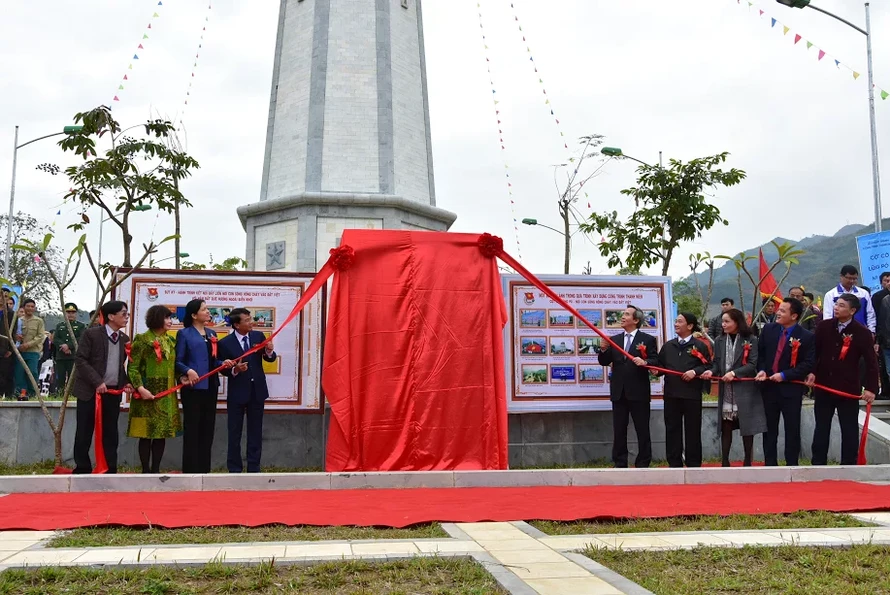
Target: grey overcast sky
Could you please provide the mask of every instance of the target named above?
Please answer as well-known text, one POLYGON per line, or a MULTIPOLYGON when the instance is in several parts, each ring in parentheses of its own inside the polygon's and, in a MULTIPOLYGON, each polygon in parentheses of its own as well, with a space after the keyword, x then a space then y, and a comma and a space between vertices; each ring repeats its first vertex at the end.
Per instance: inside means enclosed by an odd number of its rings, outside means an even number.
MULTIPOLYGON (((570 147, 581 134, 597 133, 638 158, 655 163, 659 154, 684 160, 723 151, 732 152, 730 165, 746 170, 749 178, 738 187, 720 190, 714 199, 732 226, 714 230, 676 255, 670 274, 684 276, 690 251, 731 253, 780 236, 794 238, 831 233, 844 224, 873 221, 864 36, 812 10, 791 10, 772 1, 702 0, 518 0, 483 0, 481 6, 490 62, 486 62, 475 0, 425 0, 423 6, 438 205, 459 214, 453 231, 488 232, 502 236, 509 251, 517 253, 504 165, 509 165, 518 219, 529 216, 558 227, 552 166, 568 158, 549 108, 553 108, 570 147), (486 64, 491 70, 500 109, 505 150, 501 149, 486 64), (834 63, 835 58, 862 74, 858 80, 834 63), (791 29, 787 35, 769 19, 774 16, 791 29), (829 53, 820 63, 817 47, 829 53)), ((244 235, 234 209, 259 197, 278 7, 278 0, 213 0, 210 11, 206 0, 94 0, 5 1, 0 6, 0 191, 5 213, 15 124, 21 125, 20 142, 62 129, 76 112, 113 101, 115 117, 128 126, 158 113, 172 118, 181 112, 190 80, 194 80, 185 117, 188 150, 203 166, 183 188, 194 207, 185 213, 183 248, 198 262, 244 254, 244 235)), ((61 202, 67 183, 34 170, 41 161, 66 162, 52 141, 42 141, 19 151, 17 207, 58 228, 61 244, 71 247, 75 236, 65 230, 77 211, 61 202)), ((631 161, 611 161, 588 187, 589 198, 578 203, 580 211, 613 210, 628 215, 632 205, 618 192, 635 180, 631 161)), ((562 239, 547 229, 519 226, 522 261, 537 274, 562 272, 562 239)), ((890 32, 890 4, 875 1, 873 8, 875 82, 890 91, 890 32)), ((890 173, 890 101, 877 99, 878 135, 885 181, 890 173)), ((579 273, 589 259, 595 273, 610 272, 590 241, 575 236, 572 272, 579 273)), ((140 215, 137 242, 171 234, 173 218, 151 213, 140 215)), ((864 26, 863 2, 852 0, 821 0, 820 6, 864 26)), ((107 224, 103 249, 109 261, 120 257, 120 236, 107 224)), ((94 284, 83 272, 72 293, 84 306, 92 299, 94 284)), ((91 245, 97 246, 98 226, 90 228, 91 245)), ((171 245, 158 258, 173 255, 171 245)))

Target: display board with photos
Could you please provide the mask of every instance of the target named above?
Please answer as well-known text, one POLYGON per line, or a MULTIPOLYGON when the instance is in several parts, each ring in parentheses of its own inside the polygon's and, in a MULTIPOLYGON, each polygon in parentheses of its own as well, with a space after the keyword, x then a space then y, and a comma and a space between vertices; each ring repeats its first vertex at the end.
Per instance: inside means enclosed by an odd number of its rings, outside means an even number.
MULTIPOLYGON (((171 311, 173 326, 170 333, 174 335, 183 328, 186 304, 195 297, 204 300, 211 314, 209 327, 215 331, 220 340, 233 331, 229 319, 230 312, 237 307, 247 308, 253 317, 254 329, 269 337, 285 320, 312 280, 312 275, 246 272, 194 271, 164 271, 145 269, 137 270, 116 289, 116 298, 127 302, 131 313, 129 327, 125 330, 131 337, 146 331, 145 313, 152 305, 164 305, 171 311)), ((325 292, 323 288, 307 305, 294 321, 284 327, 272 342, 278 357, 275 362, 263 362, 270 396, 266 403, 266 410, 282 410, 317 413, 322 411, 321 385, 320 381, 325 309, 325 292)), ((219 408, 224 408, 227 395, 227 379, 220 374, 219 408)))
MULTIPOLYGON (((510 412, 611 409, 609 397, 610 367, 599 366, 598 357, 603 345, 603 339, 570 311, 564 308, 520 276, 503 275, 502 280, 509 316, 504 335, 506 380, 510 412)), ((540 279, 561 298, 592 324, 610 336, 623 333, 620 324, 621 316, 629 303, 643 310, 644 318, 641 331, 655 337, 659 349, 673 333, 671 284, 668 277, 618 276, 544 276, 540 279)), ((660 397, 663 393, 663 380, 650 373, 652 397, 660 397)))

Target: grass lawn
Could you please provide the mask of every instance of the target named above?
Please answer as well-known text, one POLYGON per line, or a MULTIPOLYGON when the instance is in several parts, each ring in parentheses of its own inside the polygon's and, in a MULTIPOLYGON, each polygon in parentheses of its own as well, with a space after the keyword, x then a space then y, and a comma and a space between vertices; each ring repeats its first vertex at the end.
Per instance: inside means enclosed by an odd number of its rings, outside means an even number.
POLYGON ((437 524, 425 524, 401 529, 368 527, 296 526, 272 525, 260 527, 196 527, 176 529, 113 527, 81 528, 67 532, 49 541, 48 547, 92 547, 148 545, 297 541, 384 539, 406 539, 449 538, 448 534, 437 524))
POLYGON ((875 525, 855 519, 851 516, 820 511, 803 511, 789 514, 710 516, 677 517, 654 519, 618 519, 598 521, 561 522, 549 521, 530 521, 531 525, 543 532, 552 535, 598 534, 613 533, 638 533, 684 531, 755 530, 868 527, 875 525))
POLYGON ((472 560, 452 558, 417 558, 412 560, 378 563, 355 561, 326 563, 312 566, 279 566, 268 564, 252 567, 224 566, 220 564, 211 564, 201 568, 176 569, 163 567, 153 567, 142 569, 93 569, 48 567, 37 570, 8 570, 0 574, 0 594, 91 595, 106 593, 118 595, 151 595, 241 593, 278 594, 282 593, 319 594, 368 594, 389 593, 477 595, 505 593, 483 568, 472 560))
POLYGON ((769 594, 780 593, 784 595, 869 595, 890 594, 890 547, 861 545, 848 548, 818 548, 794 546, 773 547, 709 548, 665 552, 588 550, 585 555, 634 581, 658 595, 688 595, 769 594))

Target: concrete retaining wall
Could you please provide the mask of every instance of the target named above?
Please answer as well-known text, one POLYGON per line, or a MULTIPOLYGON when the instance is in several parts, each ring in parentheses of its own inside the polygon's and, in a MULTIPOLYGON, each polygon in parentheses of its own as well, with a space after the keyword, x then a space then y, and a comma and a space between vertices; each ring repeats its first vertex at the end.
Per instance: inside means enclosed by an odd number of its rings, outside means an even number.
MULTIPOLYGON (((514 414, 509 416, 509 460, 511 468, 527 467, 570 466, 611 458, 612 428, 610 411, 561 413, 514 414)), ((321 415, 266 414, 264 422, 263 468, 323 468, 325 433, 321 415)), ((24 464, 54 459, 52 435, 38 403, 0 402, 0 460, 24 464)), ((872 417, 868 453, 869 464, 890 464, 890 426, 872 417)), ((720 458, 716 403, 706 403, 702 432, 705 459, 720 458)), ((217 415, 212 461, 213 468, 224 468, 227 444, 226 414, 217 415)), ((119 462, 123 465, 138 465, 137 440, 126 438, 127 416, 122 413, 119 425, 121 439, 119 462)), ((650 421, 654 459, 665 459, 663 413, 653 410, 650 421)), ((814 421, 812 403, 804 405, 802 416, 802 458, 810 458, 814 421)), ((76 418, 75 406, 69 406, 63 436, 63 452, 68 464, 74 465, 71 459, 76 418)), ((162 469, 181 469, 182 439, 168 440, 162 469)), ((835 418, 829 457, 833 461, 839 461, 839 429, 835 418)), ((736 434, 732 455, 734 460, 742 459, 741 441, 736 434)), ((632 462, 637 450, 632 428, 629 437, 632 462)), ((756 459, 762 461, 762 439, 755 439, 756 459)), ((784 440, 780 432, 779 452, 782 459, 784 440)), ((51 404, 54 418, 58 416, 58 404, 51 404)))

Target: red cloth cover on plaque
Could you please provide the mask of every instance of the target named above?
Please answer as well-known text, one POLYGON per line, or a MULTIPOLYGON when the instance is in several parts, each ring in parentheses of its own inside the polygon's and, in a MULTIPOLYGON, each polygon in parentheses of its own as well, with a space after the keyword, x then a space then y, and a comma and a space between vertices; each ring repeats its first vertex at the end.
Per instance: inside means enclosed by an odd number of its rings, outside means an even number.
POLYGON ((507 421, 503 337, 506 314, 496 260, 481 253, 477 234, 375 230, 345 230, 341 242, 356 251, 352 266, 334 276, 326 334, 322 385, 333 410, 326 449, 326 469, 330 472, 506 469, 507 465, 507 421))

